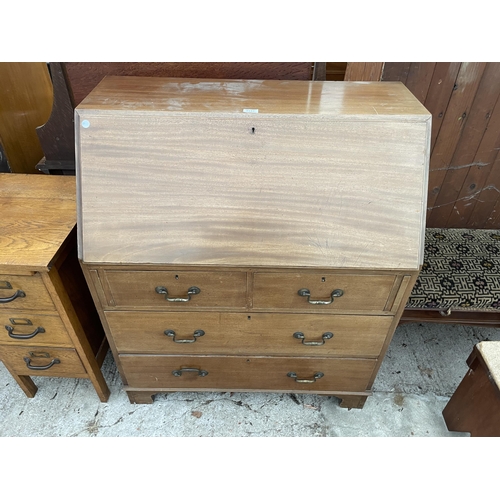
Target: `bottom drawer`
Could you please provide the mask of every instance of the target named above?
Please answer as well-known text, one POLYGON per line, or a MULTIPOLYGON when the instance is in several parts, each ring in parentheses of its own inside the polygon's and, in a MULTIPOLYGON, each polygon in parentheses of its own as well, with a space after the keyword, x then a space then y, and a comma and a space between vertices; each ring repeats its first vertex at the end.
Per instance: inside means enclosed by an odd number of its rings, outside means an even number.
POLYGON ((157 388, 168 389, 182 388, 203 389, 280 390, 293 392, 294 390, 327 391, 346 391, 357 392, 366 390, 376 364, 376 359, 357 359, 343 358, 339 359, 319 358, 262 357, 234 356, 221 357, 211 356, 186 356, 120 355, 120 359, 129 386, 140 388, 157 388))
POLYGON ((86 371, 77 353, 74 349, 51 348, 40 347, 8 346, 2 345, 0 348, 0 359, 6 363, 17 375, 42 376, 65 377, 81 377, 86 375, 86 371))

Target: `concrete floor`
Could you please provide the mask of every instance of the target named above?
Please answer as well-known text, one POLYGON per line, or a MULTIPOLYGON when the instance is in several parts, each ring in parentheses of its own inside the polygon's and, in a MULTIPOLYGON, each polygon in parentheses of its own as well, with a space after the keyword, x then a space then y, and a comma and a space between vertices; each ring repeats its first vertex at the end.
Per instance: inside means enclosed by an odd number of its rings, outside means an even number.
POLYGON ((414 323, 398 327, 373 388, 374 392, 362 410, 340 408, 336 398, 319 396, 260 393, 175 393, 157 396, 153 405, 130 405, 110 352, 103 366, 103 372, 111 391, 108 403, 100 403, 88 380, 32 377, 39 388, 35 398, 28 400, 0 362, 0 437, 90 437, 97 436, 232 437, 260 436, 265 437, 398 437, 415 436, 438 437, 466 437, 470 434, 447 431, 441 412, 467 370, 466 360, 476 342, 484 340, 500 340, 500 329, 463 326, 414 323))

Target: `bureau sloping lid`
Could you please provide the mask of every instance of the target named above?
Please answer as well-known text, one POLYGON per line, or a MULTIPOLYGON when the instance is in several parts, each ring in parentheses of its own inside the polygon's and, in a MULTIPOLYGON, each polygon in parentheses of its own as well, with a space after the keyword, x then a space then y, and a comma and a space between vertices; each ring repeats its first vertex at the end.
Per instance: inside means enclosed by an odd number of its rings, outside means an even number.
POLYGON ((108 77, 76 108, 77 167, 80 256, 85 262, 247 266, 417 269, 422 262, 430 135, 430 114, 400 82, 205 81, 131 77, 108 77))

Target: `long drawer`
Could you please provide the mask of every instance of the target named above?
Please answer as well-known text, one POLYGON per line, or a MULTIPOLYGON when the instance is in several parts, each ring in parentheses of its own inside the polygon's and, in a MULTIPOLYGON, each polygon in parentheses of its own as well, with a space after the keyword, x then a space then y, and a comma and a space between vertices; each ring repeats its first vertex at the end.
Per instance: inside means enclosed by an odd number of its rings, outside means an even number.
POLYGON ((119 307, 142 307, 166 310, 206 309, 221 308, 246 308, 247 273, 240 272, 152 271, 121 271, 105 270, 101 272, 109 292, 109 305, 119 307))
POLYGON ((124 353, 187 354, 238 354, 263 355, 377 357, 380 353, 392 320, 389 316, 326 315, 264 313, 183 313, 123 312, 109 311, 105 313, 114 341, 119 352, 124 353))
POLYGON ((44 314, 39 312, 18 310, 0 310, 0 343, 15 344, 19 345, 23 344, 35 346, 42 345, 47 346, 72 347, 73 344, 59 316, 44 314))
POLYGON ((31 347, 0 345, 0 356, 5 363, 19 375, 40 376, 69 377, 85 377, 87 373, 77 353, 74 349, 68 349, 49 347, 48 348, 35 346, 31 347))
POLYGON ((46 288, 45 287, 41 277, 38 273, 31 276, 0 275, 0 311, 7 309, 18 309, 51 310, 55 310, 55 307, 46 288))
POLYGON ((388 274, 357 274, 327 273, 288 273, 256 272, 254 276, 253 299, 253 309, 283 309, 295 311, 314 312, 359 311, 375 311, 380 312, 385 310, 392 290, 396 285, 396 275, 388 274))
POLYGON ((357 392, 366 390, 376 363, 376 359, 348 359, 272 357, 232 356, 223 357, 209 356, 162 356, 121 354, 120 359, 129 386, 145 388, 160 388, 164 389, 187 388, 197 389, 276 390, 287 392, 308 389, 312 391, 348 391, 357 392))

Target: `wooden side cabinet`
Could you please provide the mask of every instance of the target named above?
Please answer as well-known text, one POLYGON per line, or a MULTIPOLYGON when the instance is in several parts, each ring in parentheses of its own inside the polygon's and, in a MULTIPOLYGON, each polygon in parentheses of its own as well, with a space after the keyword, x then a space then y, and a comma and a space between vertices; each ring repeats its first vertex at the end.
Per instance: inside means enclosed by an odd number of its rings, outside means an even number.
POLYGON ((78 261, 76 247, 76 190, 74 177, 16 174, 0 173, 0 359, 28 397, 34 397, 38 389, 30 376, 89 378, 102 402, 108 401, 109 390, 100 369, 109 346, 78 261))

